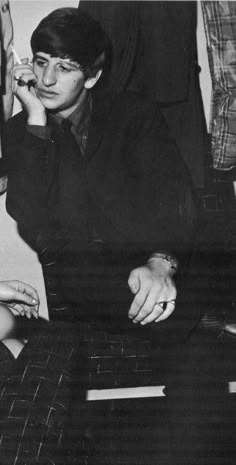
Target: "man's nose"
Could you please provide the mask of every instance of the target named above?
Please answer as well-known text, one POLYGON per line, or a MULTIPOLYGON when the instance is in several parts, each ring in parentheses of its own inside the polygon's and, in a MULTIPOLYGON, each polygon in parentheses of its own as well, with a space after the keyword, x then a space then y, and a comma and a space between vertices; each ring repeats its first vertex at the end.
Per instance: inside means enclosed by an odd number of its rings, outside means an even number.
POLYGON ((49 66, 44 69, 43 77, 42 79, 43 83, 46 87, 51 86, 55 84, 57 80, 56 77, 56 71, 53 66, 49 66))

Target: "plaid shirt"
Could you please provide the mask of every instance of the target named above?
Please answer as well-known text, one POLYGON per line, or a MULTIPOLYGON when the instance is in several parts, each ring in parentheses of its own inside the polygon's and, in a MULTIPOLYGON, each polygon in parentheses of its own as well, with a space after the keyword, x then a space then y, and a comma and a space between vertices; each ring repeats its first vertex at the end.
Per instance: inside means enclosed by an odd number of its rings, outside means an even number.
POLYGON ((210 129, 212 136, 212 145, 213 167, 219 170, 229 171, 236 167, 236 1, 201 1, 202 8, 206 35, 209 63, 212 80, 213 92, 212 90, 211 113, 210 129))

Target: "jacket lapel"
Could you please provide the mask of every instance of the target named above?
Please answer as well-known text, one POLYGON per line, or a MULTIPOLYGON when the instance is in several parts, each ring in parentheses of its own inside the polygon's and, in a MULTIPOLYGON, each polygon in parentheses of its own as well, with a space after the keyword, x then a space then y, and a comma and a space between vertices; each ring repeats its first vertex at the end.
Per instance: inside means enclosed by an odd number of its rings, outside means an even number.
POLYGON ((92 112, 90 128, 89 128, 87 144, 85 154, 85 159, 89 159, 97 153, 98 149, 101 144, 104 134, 107 128, 107 120, 112 108, 112 104, 113 100, 108 92, 94 93, 92 106, 92 112))

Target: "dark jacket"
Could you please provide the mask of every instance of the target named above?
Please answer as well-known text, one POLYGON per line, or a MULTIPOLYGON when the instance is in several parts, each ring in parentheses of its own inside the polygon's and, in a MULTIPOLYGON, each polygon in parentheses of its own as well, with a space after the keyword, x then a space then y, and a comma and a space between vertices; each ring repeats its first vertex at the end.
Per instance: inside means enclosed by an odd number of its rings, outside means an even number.
POLYGON ((134 267, 144 265, 152 253, 161 249, 167 249, 178 256, 183 265, 192 240, 194 219, 194 204, 189 177, 157 107, 132 94, 95 96, 85 156, 74 153, 61 131, 52 127, 52 139, 43 140, 26 131, 26 116, 21 112, 7 123, 4 138, 5 153, 9 161, 9 180, 6 206, 9 213, 18 223, 22 234, 38 253, 43 267, 50 313, 55 317, 55 309, 63 309, 69 305, 75 306, 80 318, 101 314, 109 319, 113 317, 114 304, 127 323, 127 310, 132 297, 127 286, 128 274, 134 267))

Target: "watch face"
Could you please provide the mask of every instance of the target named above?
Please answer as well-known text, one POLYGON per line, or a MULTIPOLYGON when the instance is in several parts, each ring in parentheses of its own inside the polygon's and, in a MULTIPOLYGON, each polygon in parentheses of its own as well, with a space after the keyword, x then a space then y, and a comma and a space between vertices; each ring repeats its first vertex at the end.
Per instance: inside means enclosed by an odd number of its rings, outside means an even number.
POLYGON ((158 252, 153 254, 153 258, 160 258, 166 261, 170 264, 170 267, 177 271, 179 266, 177 259, 176 259, 171 255, 168 254, 164 252, 158 252))

